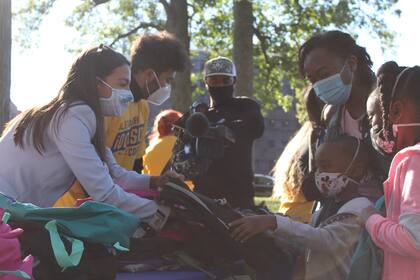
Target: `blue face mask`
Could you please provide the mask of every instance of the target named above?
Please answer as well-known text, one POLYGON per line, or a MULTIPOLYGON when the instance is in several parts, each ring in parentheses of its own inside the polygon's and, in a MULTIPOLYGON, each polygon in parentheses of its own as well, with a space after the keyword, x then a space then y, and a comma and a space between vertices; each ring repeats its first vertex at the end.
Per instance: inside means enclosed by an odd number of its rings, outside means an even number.
POLYGON ((349 98, 352 87, 352 83, 345 85, 341 77, 341 74, 346 66, 346 64, 342 70, 338 73, 325 79, 319 81, 313 84, 314 89, 316 94, 324 103, 334 105, 342 105, 346 103, 349 98))

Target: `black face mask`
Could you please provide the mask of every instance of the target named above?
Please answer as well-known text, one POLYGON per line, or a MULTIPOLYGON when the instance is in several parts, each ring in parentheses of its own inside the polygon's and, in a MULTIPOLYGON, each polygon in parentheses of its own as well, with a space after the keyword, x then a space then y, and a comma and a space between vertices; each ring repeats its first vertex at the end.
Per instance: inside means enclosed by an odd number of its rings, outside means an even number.
POLYGON ((232 84, 231 86, 217 87, 210 87, 208 88, 211 98, 216 106, 224 103, 232 98, 233 98, 233 94, 234 88, 232 84))

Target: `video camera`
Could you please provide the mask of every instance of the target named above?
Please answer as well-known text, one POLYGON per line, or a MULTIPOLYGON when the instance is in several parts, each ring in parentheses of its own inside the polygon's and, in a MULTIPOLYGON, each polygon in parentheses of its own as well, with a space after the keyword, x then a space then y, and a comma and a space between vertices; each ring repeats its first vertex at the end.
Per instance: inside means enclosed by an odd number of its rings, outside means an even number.
POLYGON ((174 153, 171 164, 172 169, 179 173, 184 175, 188 179, 195 180, 201 175, 205 174, 212 160, 223 158, 225 149, 228 146, 235 143, 236 139, 231 129, 226 126, 226 121, 223 119, 215 123, 210 122, 205 114, 208 110, 208 106, 203 103, 194 104, 188 112, 183 115, 180 120, 173 124, 173 128, 177 137, 177 142, 174 149, 174 153))

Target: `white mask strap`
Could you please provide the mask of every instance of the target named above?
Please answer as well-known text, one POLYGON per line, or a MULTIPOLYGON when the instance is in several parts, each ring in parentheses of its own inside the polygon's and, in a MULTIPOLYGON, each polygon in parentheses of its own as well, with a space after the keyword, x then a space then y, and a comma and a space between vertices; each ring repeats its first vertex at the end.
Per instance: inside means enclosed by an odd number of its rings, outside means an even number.
MULTIPOLYGON (((159 86, 159 89, 163 87, 161 85, 159 79, 155 71, 153 69, 152 71, 154 76, 159 86)), ((147 94, 148 94, 147 98, 151 96, 154 92, 151 93, 148 85, 148 81, 146 78, 146 84, 147 94)))
POLYGON ((98 80, 104 84, 105 85, 112 89, 114 88, 111 86, 103 80, 101 78, 97 77, 97 81, 98 80))
POLYGON ((153 71, 153 73, 156 79, 160 89, 161 87, 162 89, 162 85, 161 85, 158 77, 155 71, 153 71))
POLYGON ((349 165, 344 173, 345 174, 347 175, 348 172, 352 166, 358 155, 360 147, 360 144, 361 142, 359 138, 355 138, 357 139, 357 147, 354 155, 349 165))

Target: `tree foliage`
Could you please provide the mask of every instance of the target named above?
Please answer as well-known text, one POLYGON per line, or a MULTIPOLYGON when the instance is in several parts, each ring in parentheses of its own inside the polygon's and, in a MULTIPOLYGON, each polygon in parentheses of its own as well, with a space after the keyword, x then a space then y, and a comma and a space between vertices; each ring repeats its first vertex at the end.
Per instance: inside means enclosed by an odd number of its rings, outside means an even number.
MULTIPOLYGON (((297 55, 299 46, 314 33, 324 30, 337 29, 348 31, 357 37, 357 32, 364 29, 377 38, 385 49, 392 45, 394 33, 388 29, 384 20, 384 13, 401 13, 394 7, 398 0, 254 0, 253 4, 254 22, 254 96, 260 100, 266 110, 280 105, 287 109, 291 107, 299 97, 295 92, 299 92, 307 84, 298 74, 297 55), (290 84, 291 92, 286 84, 290 84)), ((107 0, 100 1, 80 0, 71 17, 67 18, 67 24, 80 31, 82 40, 85 36, 92 36, 100 42, 112 44, 117 48, 127 52, 131 41, 142 32, 165 29, 166 16, 165 7, 169 0, 107 0), (106 2, 97 6, 97 2, 106 2)), ((229 0, 188 0, 190 50, 206 50, 209 57, 219 55, 232 56, 233 38, 232 34, 233 18, 233 2, 229 0)), ((43 16, 54 6, 54 2, 63 0, 25 0, 29 2, 15 15, 25 23, 22 29, 21 38, 28 41, 28 34, 36 30, 43 16)), ((192 79, 201 79, 200 74, 193 74, 192 79)))

